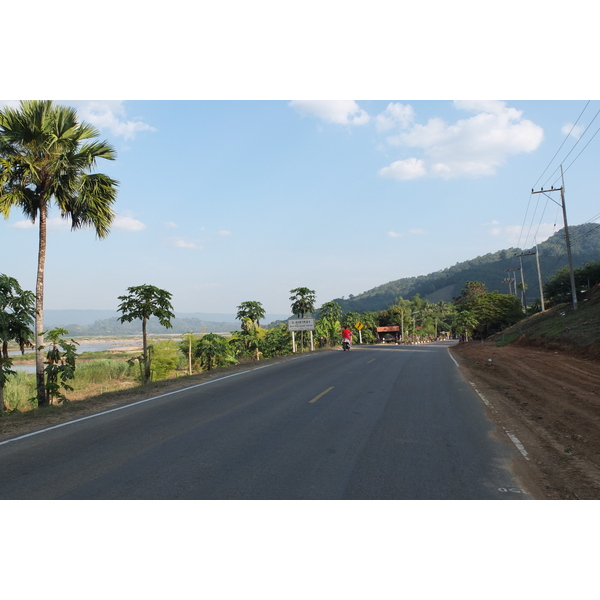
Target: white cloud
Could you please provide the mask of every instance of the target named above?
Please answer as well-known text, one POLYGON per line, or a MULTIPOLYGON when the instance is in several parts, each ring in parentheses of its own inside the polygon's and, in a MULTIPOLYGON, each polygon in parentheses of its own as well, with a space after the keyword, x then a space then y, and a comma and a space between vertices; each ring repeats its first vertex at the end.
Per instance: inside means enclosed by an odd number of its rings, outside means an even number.
POLYGON ((426 176, 426 170, 424 161, 416 158, 408 158, 410 159, 396 161, 389 166, 379 170, 379 175, 383 177, 387 177, 400 180, 406 180, 419 178, 426 176))
POLYGON ((390 231, 386 234, 390 237, 396 238, 401 237, 404 235, 395 231, 390 231))
POLYGON ((37 228, 37 222, 35 223, 30 220, 26 219, 28 220, 22 220, 18 221, 11 225, 9 225, 13 228, 18 229, 28 229, 37 228))
POLYGON ((117 229, 127 231, 140 231, 145 229, 146 225, 140 221, 130 216, 117 215, 114 220, 112 226, 117 229))
POLYGON ((232 232, 228 230, 219 230, 216 234, 222 237, 232 236, 232 232))
POLYGON ((390 103, 383 112, 375 117, 376 128, 381 131, 385 131, 398 126, 403 129, 408 127, 413 122, 415 114, 411 105, 406 105, 399 103, 390 103))
POLYGON ((178 227, 179 226, 175 223, 170 221, 168 222, 164 222, 165 227, 168 229, 177 229, 178 227))
POLYGON ((561 129, 561 133, 564 135, 570 135, 578 140, 580 138, 584 130, 582 126, 574 125, 571 123, 566 123, 561 129))
POLYGON ((288 104, 303 115, 315 116, 325 121, 338 124, 351 125, 362 125, 367 123, 370 119, 369 115, 364 110, 360 108, 356 102, 351 100, 329 101, 292 101, 288 104))
POLYGON ((79 117, 100 129, 107 130, 114 135, 128 139, 133 139, 138 132, 145 131, 155 131, 155 128, 145 123, 139 119, 127 119, 125 108, 122 101, 87 101, 83 103, 77 103, 77 109, 79 117))
POLYGON ((510 155, 536 150, 543 138, 543 129, 530 121, 522 118, 522 111, 506 106, 506 102, 494 101, 461 101, 454 104, 458 110, 479 111, 474 116, 449 124, 439 118, 432 118, 425 124, 418 123, 388 139, 390 144, 407 148, 416 148, 422 151, 422 156, 397 161, 379 171, 381 176, 403 180, 426 176, 444 178, 452 178, 464 176, 477 177, 495 174, 510 155))

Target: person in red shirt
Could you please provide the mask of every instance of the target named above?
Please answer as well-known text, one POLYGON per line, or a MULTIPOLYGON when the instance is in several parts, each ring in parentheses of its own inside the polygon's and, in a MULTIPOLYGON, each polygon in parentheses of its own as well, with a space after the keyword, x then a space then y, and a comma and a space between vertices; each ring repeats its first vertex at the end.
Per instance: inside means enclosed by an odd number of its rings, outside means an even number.
POLYGON ((350 329, 346 327, 342 332, 342 341, 343 343, 346 339, 348 341, 349 345, 351 345, 352 339, 352 333, 350 329))

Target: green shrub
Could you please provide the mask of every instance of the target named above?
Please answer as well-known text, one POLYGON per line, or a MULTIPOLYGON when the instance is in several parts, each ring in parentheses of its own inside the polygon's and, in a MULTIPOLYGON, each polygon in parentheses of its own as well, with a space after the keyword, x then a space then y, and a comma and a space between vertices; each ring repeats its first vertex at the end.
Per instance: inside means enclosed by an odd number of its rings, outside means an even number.
POLYGON ((181 354, 180 345, 176 342, 171 340, 155 342, 151 347, 151 377, 152 381, 156 381, 165 379, 184 363, 185 366, 185 357, 181 354))

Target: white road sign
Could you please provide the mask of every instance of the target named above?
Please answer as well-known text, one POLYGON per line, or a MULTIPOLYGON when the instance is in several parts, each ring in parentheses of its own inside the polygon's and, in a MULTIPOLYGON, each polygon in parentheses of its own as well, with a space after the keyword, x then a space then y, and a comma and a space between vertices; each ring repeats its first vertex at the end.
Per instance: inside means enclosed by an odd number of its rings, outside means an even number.
POLYGON ((305 318, 303 319, 288 319, 288 331, 310 331, 314 330, 314 318, 305 318))

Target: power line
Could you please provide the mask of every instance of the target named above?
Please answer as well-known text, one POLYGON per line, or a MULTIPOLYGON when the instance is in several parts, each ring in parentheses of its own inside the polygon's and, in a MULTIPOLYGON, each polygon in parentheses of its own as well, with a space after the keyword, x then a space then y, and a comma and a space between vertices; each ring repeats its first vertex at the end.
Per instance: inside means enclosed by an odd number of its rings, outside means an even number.
POLYGON ((566 142, 585 111, 590 102, 589 99, 586 104, 582 110, 579 116, 565 137, 555 154, 550 161, 540 176, 533 186, 533 189, 543 176, 550 166, 560 151, 563 146, 566 142))
MULTIPOLYGON (((591 102, 588 100, 579 115, 550 161, 542 173, 538 178, 534 186, 539 182, 550 167, 571 135, 591 102)), ((598 110, 583 132, 579 137, 573 146, 562 160, 559 166, 553 171, 544 184, 545 187, 564 162, 572 153, 585 136, 588 131, 600 113, 600 110, 598 110)), ((578 154, 564 170, 563 173, 570 168, 586 149, 594 138, 600 131, 600 126, 578 154)), ((539 205, 539 198, 533 213, 524 243, 526 246, 530 237, 539 205)), ((518 242, 519 247, 526 228, 527 218, 530 210, 531 200, 530 195, 518 242)), ((542 213, 536 231, 535 237, 536 237, 542 224, 547 205, 547 201, 542 213)), ((558 179, 553 184, 557 185, 558 179)))
POLYGON ((565 169, 565 173, 568 170, 579 157, 591 142, 598 133, 600 131, 599 127, 594 134, 587 143, 581 151, 565 169))
MULTIPOLYGON (((577 146, 583 138, 590 127, 600 112, 599 109, 596 114, 593 118, 577 141, 561 162, 562 165, 565 161, 577 146)), ((598 129, 596 132, 588 142, 586 145, 573 161, 569 165, 570 167, 585 149, 598 132, 598 129)), ((552 176, 559 168, 558 166, 551 175, 552 176)), ((560 180, 557 178, 554 182, 555 185, 560 180)), ((550 178, 550 176, 546 182, 546 185, 550 178)))
MULTIPOLYGON (((573 131, 590 103, 590 100, 588 100, 579 115, 552 158, 542 173, 532 187, 532 190, 542 178, 555 159, 573 131)), ((527 214, 528 216, 531 200, 531 195, 530 195, 525 215, 518 240, 517 246, 520 247, 521 241, 527 220, 527 214)), ((538 199, 535 210, 533 214, 527 235, 524 243, 526 244, 530 234, 537 211, 537 207, 539 204, 539 199, 538 199)), ((535 233, 537 234, 541 225, 541 220, 535 233)), ((542 215, 545 213, 545 208, 542 215)))

